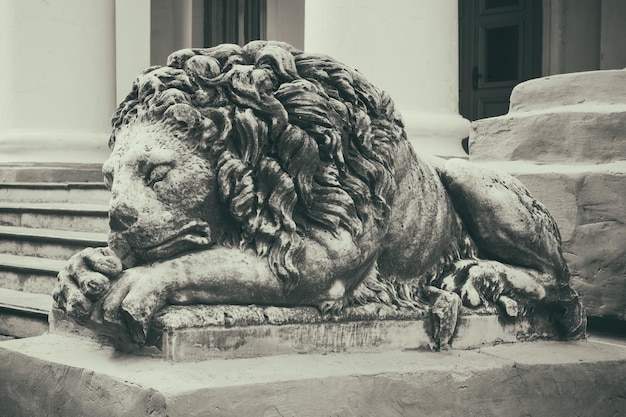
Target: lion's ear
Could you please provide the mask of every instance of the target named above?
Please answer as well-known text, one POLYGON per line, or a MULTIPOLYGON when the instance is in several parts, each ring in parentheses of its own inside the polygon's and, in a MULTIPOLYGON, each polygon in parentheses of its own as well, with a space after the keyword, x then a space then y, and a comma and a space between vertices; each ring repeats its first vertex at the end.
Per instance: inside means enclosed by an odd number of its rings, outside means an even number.
POLYGON ((204 81, 206 81, 219 75, 221 69, 219 61, 213 57, 207 56, 197 55, 188 59, 185 63, 185 70, 190 74, 204 81))
POLYGON ((177 128, 179 130, 185 133, 188 133, 194 130, 198 125, 202 117, 200 113, 187 104, 174 104, 167 109, 164 114, 165 118, 173 121, 177 128))
POLYGON ((202 149, 206 149, 216 143, 223 143, 232 130, 231 116, 228 110, 223 108, 207 108, 202 110, 201 128, 200 145, 202 149))
POLYGON ((174 125, 176 130, 186 135, 192 140, 197 140, 201 149, 206 149, 212 146, 217 142, 223 142, 229 134, 232 129, 232 125, 229 115, 228 110, 219 108, 211 109, 202 109, 202 113, 187 104, 174 104, 165 111, 164 116, 167 119, 174 125))

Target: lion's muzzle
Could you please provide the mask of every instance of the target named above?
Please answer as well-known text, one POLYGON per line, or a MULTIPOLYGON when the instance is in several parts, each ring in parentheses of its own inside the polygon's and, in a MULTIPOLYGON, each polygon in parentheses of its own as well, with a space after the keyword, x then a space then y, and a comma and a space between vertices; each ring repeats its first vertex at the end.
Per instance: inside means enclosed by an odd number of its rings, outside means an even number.
POLYGON ((135 209, 123 203, 114 206, 110 209, 109 214, 109 225, 111 230, 116 232, 120 232, 124 231, 128 229, 137 222, 138 218, 138 211, 135 209))

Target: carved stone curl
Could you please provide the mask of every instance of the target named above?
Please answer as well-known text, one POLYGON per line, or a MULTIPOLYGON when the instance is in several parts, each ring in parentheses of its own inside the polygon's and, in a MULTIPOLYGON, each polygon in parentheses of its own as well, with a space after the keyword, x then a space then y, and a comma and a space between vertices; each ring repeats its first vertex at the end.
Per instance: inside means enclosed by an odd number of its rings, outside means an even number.
POLYGON ((77 320, 93 326, 120 325, 135 344, 143 344, 155 314, 166 305, 223 304, 282 306, 316 306, 327 320, 365 308, 370 316, 373 304, 432 315, 434 347, 446 347, 454 332, 461 304, 467 307, 497 306, 503 319, 523 316, 556 330, 550 337, 575 338, 584 333, 584 314, 578 295, 569 287, 569 272, 562 256, 559 232, 552 217, 515 178, 456 160, 418 158, 406 138, 402 120, 389 96, 369 83, 360 73, 326 56, 303 53, 284 43, 256 41, 243 46, 231 45, 178 51, 169 57, 167 66, 150 68, 141 73, 113 118, 112 151, 102 170, 111 192, 109 248, 88 249, 74 256, 60 275, 54 297, 58 307, 77 320))

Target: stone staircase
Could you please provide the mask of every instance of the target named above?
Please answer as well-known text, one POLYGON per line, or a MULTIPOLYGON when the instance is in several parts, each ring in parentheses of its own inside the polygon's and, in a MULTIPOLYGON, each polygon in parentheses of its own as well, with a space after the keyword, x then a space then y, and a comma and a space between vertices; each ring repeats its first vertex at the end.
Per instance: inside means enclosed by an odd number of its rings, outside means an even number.
POLYGON ((51 294, 55 284, 58 271, 63 267, 69 257, 86 247, 105 246, 108 231, 107 210, 109 192, 101 181, 100 167, 96 165, 65 165, 44 166, 28 165, 0 165, 0 338, 18 338, 34 336, 47 331, 48 313, 52 304, 51 294))

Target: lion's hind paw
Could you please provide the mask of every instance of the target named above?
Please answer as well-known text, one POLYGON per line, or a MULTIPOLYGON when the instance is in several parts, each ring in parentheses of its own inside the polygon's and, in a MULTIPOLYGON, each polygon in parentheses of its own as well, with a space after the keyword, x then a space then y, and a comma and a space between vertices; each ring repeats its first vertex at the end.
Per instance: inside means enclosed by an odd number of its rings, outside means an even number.
POLYGON ((454 292, 459 294, 464 306, 471 308, 476 308, 480 306, 498 305, 508 317, 518 317, 523 311, 523 305, 531 301, 536 301, 544 299, 547 293, 545 285, 551 285, 550 278, 539 272, 525 268, 506 265, 496 261, 480 260, 459 261, 455 267, 455 271, 441 280, 441 289, 454 292))

